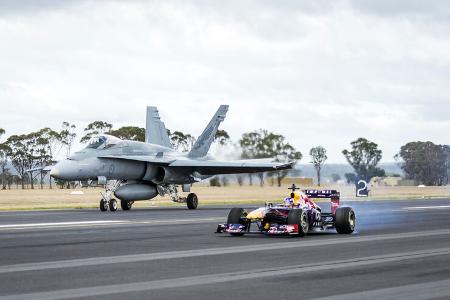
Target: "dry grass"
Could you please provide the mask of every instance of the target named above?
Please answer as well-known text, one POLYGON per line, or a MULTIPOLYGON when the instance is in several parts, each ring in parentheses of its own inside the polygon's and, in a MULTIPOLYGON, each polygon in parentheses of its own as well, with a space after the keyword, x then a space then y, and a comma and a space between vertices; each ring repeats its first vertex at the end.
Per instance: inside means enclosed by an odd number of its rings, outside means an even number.
MULTIPOLYGON (((54 209, 63 208, 96 208, 101 197, 100 193, 103 189, 95 188, 82 189, 84 195, 71 195, 72 190, 50 189, 20 190, 0 190, 0 210, 54 209)), ((228 204, 243 203, 262 204, 267 201, 276 202, 288 195, 287 184, 280 188, 276 186, 245 186, 241 187, 233 185, 226 187, 211 187, 199 185, 194 185, 192 189, 199 196, 200 204, 228 204)), ((450 187, 426 187, 422 188, 414 187, 373 187, 369 199, 408 199, 439 198, 450 197, 450 187)), ((184 206, 184 204, 176 204, 170 201, 169 197, 157 197, 155 200, 138 202, 134 203, 138 207, 144 207, 164 205, 179 205, 184 206)), ((355 199, 355 190, 353 186, 322 186, 323 189, 336 189, 340 191, 343 199, 355 199)))

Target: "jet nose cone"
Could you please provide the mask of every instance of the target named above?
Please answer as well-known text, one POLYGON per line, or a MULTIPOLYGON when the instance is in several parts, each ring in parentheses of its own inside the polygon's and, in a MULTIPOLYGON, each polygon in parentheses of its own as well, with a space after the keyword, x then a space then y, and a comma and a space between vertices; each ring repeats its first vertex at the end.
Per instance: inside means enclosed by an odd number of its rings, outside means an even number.
POLYGON ((71 179, 74 175, 75 165, 74 163, 68 160, 59 161, 56 165, 51 168, 50 172, 50 176, 56 179, 65 180, 71 180, 71 179))
POLYGON ((60 171, 58 167, 57 166, 57 165, 53 167, 52 168, 50 171, 50 176, 55 178, 59 178, 60 174, 60 171))

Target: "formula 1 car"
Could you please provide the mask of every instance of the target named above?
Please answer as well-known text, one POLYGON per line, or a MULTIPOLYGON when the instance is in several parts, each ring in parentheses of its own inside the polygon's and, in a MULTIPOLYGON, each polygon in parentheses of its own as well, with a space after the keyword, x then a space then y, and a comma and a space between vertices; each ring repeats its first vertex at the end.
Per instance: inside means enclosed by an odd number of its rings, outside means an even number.
POLYGON ((295 192, 296 188, 294 184, 291 188, 293 191, 290 198, 286 198, 284 203, 276 205, 267 202, 265 206, 252 211, 248 212, 242 208, 232 208, 228 215, 227 223, 218 225, 216 233, 228 233, 233 236, 241 236, 247 233, 261 233, 269 235, 290 235, 303 237, 310 231, 314 229, 324 230, 331 228, 335 228, 338 234, 351 234, 354 230, 356 223, 355 213, 351 207, 339 207, 340 197, 340 193, 335 190, 303 190, 301 194, 295 192), (326 213, 311 200, 315 198, 324 199, 328 198, 331 199, 331 212, 326 213), (253 224, 255 224, 257 230, 250 231, 253 224), (300 199, 297 203, 288 199, 300 199))

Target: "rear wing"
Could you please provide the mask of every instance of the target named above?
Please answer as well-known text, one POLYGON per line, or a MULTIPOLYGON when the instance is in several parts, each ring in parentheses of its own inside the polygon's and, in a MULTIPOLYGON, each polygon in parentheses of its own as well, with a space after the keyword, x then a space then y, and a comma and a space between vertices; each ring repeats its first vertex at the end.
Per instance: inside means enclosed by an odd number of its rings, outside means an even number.
POLYGON ((303 193, 307 195, 309 198, 324 199, 331 199, 331 213, 334 214, 339 206, 340 202, 340 194, 341 193, 336 190, 303 190, 303 193))

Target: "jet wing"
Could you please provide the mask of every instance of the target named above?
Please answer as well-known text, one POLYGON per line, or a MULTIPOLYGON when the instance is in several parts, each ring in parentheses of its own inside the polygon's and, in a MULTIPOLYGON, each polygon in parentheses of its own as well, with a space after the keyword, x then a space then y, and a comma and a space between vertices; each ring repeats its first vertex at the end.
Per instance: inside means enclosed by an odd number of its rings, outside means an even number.
POLYGON ((228 161, 206 160, 175 159, 171 158, 166 158, 154 156, 136 155, 105 155, 98 158, 122 159, 127 160, 140 161, 162 165, 173 168, 187 169, 191 172, 197 172, 203 175, 230 174, 247 173, 253 173, 291 169, 296 162, 280 163, 275 163, 267 162, 267 160, 248 160, 228 161))
POLYGON ((227 174, 249 173, 253 173, 269 171, 276 171, 280 170, 291 169, 296 162, 280 163, 270 163, 265 160, 261 161, 253 160, 227 161, 205 160, 176 160, 169 164, 169 167, 180 168, 187 168, 204 175, 227 174))

